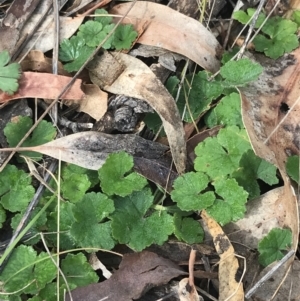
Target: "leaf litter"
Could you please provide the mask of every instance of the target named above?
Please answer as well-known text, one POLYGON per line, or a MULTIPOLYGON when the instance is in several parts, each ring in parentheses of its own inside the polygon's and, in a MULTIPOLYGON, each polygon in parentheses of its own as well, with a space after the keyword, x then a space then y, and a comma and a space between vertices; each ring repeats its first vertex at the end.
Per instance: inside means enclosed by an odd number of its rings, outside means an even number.
MULTIPOLYGON (((266 195, 247 204, 248 212, 245 218, 234 223, 234 231, 247 232, 239 237, 240 242, 246 238, 245 244, 249 247, 256 248, 258 239, 262 238, 263 234, 274 226, 286 227, 292 230, 292 249, 296 249, 298 233, 298 215, 295 195, 285 171, 285 164, 288 154, 298 154, 297 139, 297 98, 298 93, 295 83, 297 79, 297 60, 297 49, 292 58, 289 54, 280 61, 287 66, 285 70, 279 71, 272 67, 264 66, 264 71, 259 80, 245 88, 241 88, 243 119, 254 150, 261 157, 273 163, 279 168, 285 185, 277 190, 272 190, 266 195), (263 222, 261 226, 260 220, 274 220, 275 224, 263 222), (256 90, 263 91, 257 98, 256 90), (268 85, 271 90, 265 90, 268 85), (288 106, 288 112, 283 111, 288 106), (269 199, 265 201, 268 194, 269 199), (248 234, 250 230, 253 235, 248 234)), ((169 27, 166 16, 174 16, 178 19, 177 32, 181 32, 187 25, 187 20, 184 16, 161 5, 157 11, 157 4, 146 2, 140 2, 130 14, 131 22, 136 26, 141 20, 131 21, 143 12, 150 13, 153 9, 158 18, 149 22, 149 16, 144 17, 143 24, 147 24, 143 35, 138 38, 140 43, 151 44, 160 43, 165 48, 182 54, 192 59, 205 68, 214 71, 218 69, 218 60, 214 57, 218 52, 219 46, 212 34, 202 28, 199 22, 195 27, 208 37, 201 40, 197 51, 205 51, 195 58, 194 53, 181 47, 191 42, 173 44, 169 36, 173 29, 169 27), (157 26, 166 28, 167 38, 162 34, 155 36, 158 40, 151 39, 151 33, 157 26), (205 46, 207 42, 212 42, 212 47, 208 52, 205 46), (209 63, 200 60, 204 57, 209 59, 209 63), (159 20, 161 11, 163 18, 159 20)), ((65 152, 65 161, 74 163, 96 169, 104 163, 106 158, 113 150, 125 148, 131 149, 132 136, 122 135, 127 141, 118 147, 119 135, 110 135, 116 138, 101 135, 103 142, 100 148, 105 150, 100 156, 98 149, 91 153, 89 149, 93 143, 82 148, 82 151, 73 157, 69 154, 78 150, 78 141, 83 138, 79 135, 90 136, 86 133, 79 133, 78 136, 71 135, 70 141, 64 137, 34 149, 57 158, 59 151, 65 152), (71 145, 76 147, 68 154, 67 148, 71 145), (92 159, 86 158, 80 159, 91 155, 92 159)), ((159 83, 140 73, 133 73, 140 68, 148 74, 140 65, 124 65, 115 78, 105 84, 101 83, 99 87, 111 93, 119 93, 125 89, 127 95, 148 100, 149 93, 142 88, 147 79, 152 82, 151 93, 157 92, 169 97, 169 95, 161 91, 159 83), (122 82, 118 86, 114 86, 117 79, 122 82), (142 77, 141 81, 134 79, 137 75, 142 77), (125 79, 121 76, 125 73, 125 79)), ((157 98, 161 102, 164 98, 155 97, 148 102, 160 112, 168 137, 176 167, 179 174, 185 170, 185 148, 184 133, 180 124, 180 118, 176 109, 172 108, 173 116, 169 117, 165 109, 170 107, 167 101, 164 108, 158 108, 157 98), (172 124, 174 115, 176 120, 172 124)), ((172 189, 171 184, 178 174, 172 171, 168 173, 167 165, 158 160, 168 148, 162 146, 156 154, 157 144, 152 143, 143 145, 142 152, 138 149, 136 154, 143 155, 133 159, 135 163, 140 162, 140 169, 149 174, 143 164, 149 161, 148 166, 155 157, 154 172, 146 177, 156 179, 155 169, 160 170, 162 175, 159 182, 169 186, 168 191, 172 189), (154 157, 145 158, 149 146, 155 152, 154 157), (170 183, 162 180, 170 176, 170 183)), ((229 253, 221 260, 219 268, 220 292, 219 300, 224 300, 234 291, 232 300, 242 300, 240 287, 234 276, 237 267, 232 247, 229 253), (224 290, 224 283, 229 283, 228 287, 224 290), (229 280, 223 275, 231 275, 229 280)), ((266 283, 270 289, 267 293, 264 288, 258 290, 255 296, 265 300, 271 297, 286 276, 293 257, 283 267, 275 281, 266 283)), ((104 95, 102 108, 99 113, 93 115, 93 109, 98 103, 92 104, 88 101, 90 109, 82 110, 98 121, 106 111, 107 95, 104 95)), ((33 97, 50 98, 38 93, 28 93, 26 88, 22 97, 33 97)), ((142 286, 136 290, 132 287, 132 293, 140 296, 144 290, 142 286)), ((71 103, 82 98, 83 93, 80 89, 81 97, 72 96, 69 100, 71 103)), ((230 242, 219 228, 224 243, 230 246, 230 242)), ((122 4, 112 9, 120 12, 127 6, 122 4)), ((10 34, 19 30, 23 24, 17 30, 9 27, 5 34, 10 34)), ((226 120, 226 116, 222 116, 216 109, 217 119, 226 120)), ((114 54, 115 61, 126 56, 122 54, 114 54)), ((130 265, 135 268, 139 261, 136 257, 130 265)), ((203 220, 214 222, 211 218, 207 217, 203 211, 203 220)), ((191 29, 187 41, 192 41, 194 37, 191 29)), ((16 41, 12 39, 9 49, 13 50, 16 41)), ((221 253, 220 248, 221 242, 216 240, 216 248, 221 253)), ((85 89, 85 94, 99 95, 99 91, 94 94, 85 89)), ((99 297, 92 289, 92 294, 98 301, 99 297)), ((122 280, 114 284, 114 289, 119 286, 122 280)), ((59 92, 55 92, 51 98, 55 99, 59 92)), ((84 300, 85 295, 77 300, 84 300)), ((99 139, 98 134, 91 133, 95 136, 99 139)), ((263 275, 269 268, 262 271, 263 275)), ((237 84, 232 80, 231 85, 237 84)), ((77 288, 74 292, 82 290, 77 288)), ((138 140, 137 145, 143 140, 138 140)), ((93 77, 90 69, 90 77, 93 77)))
MULTIPOLYGON (((130 301, 139 298, 144 292, 148 291, 151 287, 168 283, 171 279, 183 275, 188 274, 182 270, 175 264, 169 260, 158 256, 154 253, 146 251, 143 252, 124 255, 123 259, 117 271, 107 280, 103 282, 76 289, 72 291, 72 297, 74 301, 80 300, 85 301, 95 301, 107 298, 112 301, 119 301, 121 295, 123 301, 130 301)), ((66 300, 71 300, 67 293, 66 300)))

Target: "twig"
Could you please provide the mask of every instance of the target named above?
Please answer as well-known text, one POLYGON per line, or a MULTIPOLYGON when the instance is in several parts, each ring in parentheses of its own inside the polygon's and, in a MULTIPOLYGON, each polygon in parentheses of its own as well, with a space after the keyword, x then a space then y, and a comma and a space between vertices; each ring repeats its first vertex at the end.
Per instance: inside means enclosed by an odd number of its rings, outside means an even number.
MULTIPOLYGON (((54 31, 54 43, 52 61, 52 73, 55 75, 59 74, 58 73, 58 61, 59 45, 60 29, 59 24, 60 26, 59 17, 59 13, 58 0, 53 0, 53 12, 54 26, 55 24, 54 31)), ((57 126, 58 110, 57 102, 51 110, 51 114, 54 122, 54 126, 57 126)))
POLYGON ((280 267, 292 257, 295 253, 295 251, 294 250, 290 250, 276 265, 275 264, 271 270, 264 275, 251 289, 246 293, 245 298, 249 299, 263 283, 267 281, 280 267))
MULTIPOLYGON (((54 264, 57 268, 59 272, 64 280, 70 297, 70 300, 73 301, 73 300, 70 288, 67 280, 64 274, 61 269, 57 263, 54 259, 48 247, 44 238, 44 237, 43 233, 40 233, 40 234, 42 241, 47 253, 48 253, 49 257, 54 264)), ((57 257, 59 257, 59 253, 57 253, 57 257)), ((58 293, 58 299, 59 297, 59 291, 58 293)), ((58 282, 58 279, 57 280, 58 282)))
POLYGON ((250 39, 250 37, 254 28, 260 12, 262 9, 266 1, 267 0, 260 0, 259 6, 258 7, 254 14, 254 16, 251 23, 250 24, 248 32, 243 44, 240 50, 238 57, 238 59, 242 58, 243 54, 250 39))
POLYGON ((192 249, 190 253, 189 261, 188 265, 189 269, 189 284, 192 288, 194 285, 194 267, 196 256, 196 250, 192 249))

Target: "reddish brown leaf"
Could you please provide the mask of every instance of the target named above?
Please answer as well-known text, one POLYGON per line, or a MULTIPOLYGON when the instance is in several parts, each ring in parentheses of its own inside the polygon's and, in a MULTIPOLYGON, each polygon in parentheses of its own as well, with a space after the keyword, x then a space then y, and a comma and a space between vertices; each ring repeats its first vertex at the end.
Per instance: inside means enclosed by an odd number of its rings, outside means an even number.
MULTIPOLYGON (((8 95, 4 92, 0 92, 0 103, 5 103, 9 101, 14 99, 25 98, 40 98, 55 99, 60 93, 65 86, 70 82, 71 78, 66 76, 55 75, 47 73, 24 72, 19 82, 19 87, 18 92, 12 95, 8 95)), ((81 83, 81 80, 77 79, 74 84, 62 97, 62 99, 79 99, 83 98, 84 94, 80 87, 81 83)))

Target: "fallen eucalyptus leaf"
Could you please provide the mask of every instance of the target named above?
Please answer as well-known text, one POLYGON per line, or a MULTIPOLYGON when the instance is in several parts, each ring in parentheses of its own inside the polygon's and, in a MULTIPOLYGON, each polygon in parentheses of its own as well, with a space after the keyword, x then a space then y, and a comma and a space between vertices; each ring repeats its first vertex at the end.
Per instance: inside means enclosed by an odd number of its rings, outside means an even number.
MULTIPOLYGON (((297 251, 298 246, 299 228, 299 221, 297 197, 288 177, 286 173, 286 160, 289 155, 299 155, 299 111, 300 107, 299 96, 299 84, 300 50, 299 48, 277 60, 266 59, 260 60, 264 70, 257 81, 251 83, 245 87, 240 89, 242 101, 242 111, 243 121, 253 148, 256 154, 261 157, 277 166, 283 179, 284 185, 280 191, 279 197, 274 199, 272 206, 274 209, 272 218, 277 222, 281 228, 287 228, 291 229, 293 236, 291 249, 297 251)), ((254 294, 255 298, 259 299, 259 295, 263 294, 266 300, 273 299, 274 294, 278 291, 279 287, 283 284, 291 265, 294 260, 293 256, 281 266, 280 270, 285 271, 284 275, 276 274, 276 278, 271 281, 277 285, 266 291, 264 287, 260 287, 254 294)), ((261 222, 267 221, 271 222, 267 211, 266 215, 261 216, 261 222)))
POLYGON ((75 164, 82 167, 93 170, 98 170, 103 164, 110 153, 121 151, 125 151, 133 156, 153 159, 161 157, 168 148, 164 145, 143 138, 134 134, 112 135, 98 132, 90 131, 88 132, 82 132, 63 137, 39 146, 14 148, 4 148, 0 151, 32 151, 41 153, 69 163, 75 164))
POLYGON ((175 101, 160 81, 156 77, 147 65, 132 56, 121 53, 116 53, 108 54, 104 53, 101 57, 96 58, 87 65, 91 80, 95 84, 99 85, 101 89, 114 94, 121 94, 146 101, 159 115, 162 120, 165 131, 167 135, 170 148, 176 168, 179 174, 185 172, 186 160, 186 151, 185 136, 182 123, 175 101), (115 69, 115 65, 121 72, 112 78, 108 77, 107 69, 115 69), (115 56, 115 60, 111 60, 111 55, 115 56))
MULTIPOLYGON (((124 20, 124 22, 133 24, 136 29, 140 24, 146 21, 150 22, 141 36, 139 37, 137 42, 146 45, 157 46, 185 56, 189 58, 205 69, 212 72, 218 71, 220 64, 219 60, 216 58, 221 51, 221 47, 214 35, 198 21, 183 14, 167 6, 147 1, 137 1, 124 20)), ((115 6, 109 13, 119 15, 124 15, 131 3, 123 3, 115 6)))
MULTIPOLYGON (((17 92, 12 95, 8 95, 7 93, 0 91, 0 103, 6 103, 12 100, 16 99, 25 98, 40 98, 55 99, 59 94, 64 87, 70 82, 71 78, 66 76, 50 74, 48 73, 24 72, 23 73, 19 81, 19 88, 17 92)), ((76 79, 74 85, 66 92, 61 96, 61 99, 76 99, 80 101, 84 96, 84 94, 81 88, 81 79, 76 79)))

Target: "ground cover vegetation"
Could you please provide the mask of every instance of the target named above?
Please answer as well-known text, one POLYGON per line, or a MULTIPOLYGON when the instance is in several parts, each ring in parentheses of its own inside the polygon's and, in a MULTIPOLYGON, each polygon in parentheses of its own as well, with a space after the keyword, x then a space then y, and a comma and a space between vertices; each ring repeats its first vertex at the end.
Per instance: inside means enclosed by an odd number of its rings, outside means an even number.
MULTIPOLYGON (((257 80, 263 70, 262 66, 248 58, 243 58, 237 61, 231 60, 238 50, 223 54, 221 70, 217 75, 201 70, 186 75, 182 84, 178 75, 169 77, 165 85, 176 101, 183 122, 194 123, 201 117, 202 128, 211 129, 220 126, 216 135, 206 138, 194 148, 195 158, 190 169, 175 179, 172 191, 168 194, 164 187, 156 186, 134 170, 134 156, 122 151, 110 154, 101 168, 97 171, 61 162, 61 170, 54 175, 48 186, 55 191, 60 191, 61 199, 47 189, 35 209, 26 228, 18 237, 18 242, 26 232, 30 236, 17 246, 10 246, 0 260, 1 265, 8 259, 0 276, 3 290, 7 293, 0 297, 6 300, 62 300, 64 291, 98 282, 99 278, 87 261, 87 255, 99 249, 111 250, 119 244, 124 244, 134 251, 141 251, 154 244, 161 245, 171 237, 190 245, 202 243, 205 237, 204 229, 195 217, 203 209, 222 226, 243 218, 246 212, 246 203, 262 195, 262 187, 271 187, 281 182, 277 167, 256 155, 252 147, 242 119, 239 89, 257 80), (53 262, 60 262, 61 275, 53 262), (77 250, 76 254, 72 254, 71 250, 77 250), (52 257, 47 253, 51 249, 52 257), (57 257, 59 251, 61 259, 57 257)), ((102 48, 120 50, 129 49, 138 35, 131 24, 121 25, 109 36, 115 25, 111 16, 103 9, 97 9, 94 18, 82 24, 75 35, 60 44, 59 58, 68 72, 78 71, 100 43, 106 40, 102 48)), ((17 154, 13 162, 7 165, 0 174, 0 226, 16 230, 36 190, 31 178, 32 171, 26 168, 24 156, 42 164, 44 157, 40 152, 22 151, 17 154)), ((278 16, 267 18, 265 12, 259 15, 255 28, 261 27, 261 31, 253 40, 255 51, 262 52, 271 59, 276 59, 298 47, 299 13, 295 12, 290 20, 278 16)), ((289 229, 275 228, 258 243, 259 263, 264 266, 281 259, 292 242, 292 235, 289 229)), ((16 63, 9 63, 10 59, 8 52, 1 52, 0 57, 0 89, 10 95, 18 91, 18 80, 20 76, 20 66, 16 63)), ((15 147, 33 125, 31 117, 20 117, 4 126, 4 134, 10 147, 15 147)), ((58 132, 50 121, 42 120, 21 146, 28 147, 44 144, 54 140, 58 132)), ((144 120, 148 127, 161 136, 165 136, 158 114, 148 113, 144 120)), ((298 156, 288 159, 287 169, 292 179, 298 181, 298 156)), ((234 12, 233 18, 244 24, 250 21, 256 9, 234 12)))

